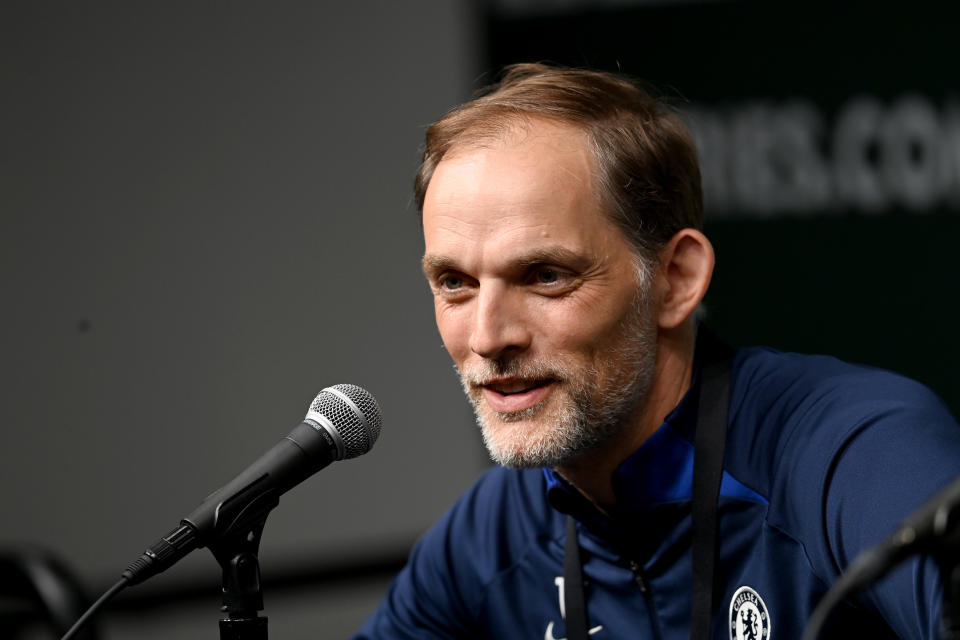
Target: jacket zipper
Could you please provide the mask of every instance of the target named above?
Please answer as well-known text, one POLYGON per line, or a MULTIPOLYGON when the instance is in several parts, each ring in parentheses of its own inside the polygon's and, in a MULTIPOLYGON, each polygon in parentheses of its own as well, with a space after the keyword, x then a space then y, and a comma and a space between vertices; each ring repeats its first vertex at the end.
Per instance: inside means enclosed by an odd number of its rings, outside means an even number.
POLYGON ((653 601, 652 594, 646 579, 643 574, 641 566, 635 560, 629 560, 629 568, 633 574, 634 580, 641 592, 650 613, 654 635, 657 640, 662 640, 663 636, 659 616, 653 601))

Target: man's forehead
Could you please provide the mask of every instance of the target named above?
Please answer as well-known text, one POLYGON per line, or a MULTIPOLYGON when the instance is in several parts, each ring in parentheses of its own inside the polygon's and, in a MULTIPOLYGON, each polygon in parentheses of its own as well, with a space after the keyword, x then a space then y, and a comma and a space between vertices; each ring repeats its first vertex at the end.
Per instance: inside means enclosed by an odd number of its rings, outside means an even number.
POLYGON ((485 271, 518 271, 535 264, 555 264, 577 269, 609 243, 607 221, 596 220, 596 214, 576 206, 575 201, 567 201, 553 208, 548 202, 526 200, 521 208, 507 211, 492 206, 490 212, 481 207, 479 213, 471 207, 456 209, 451 213, 430 213, 424 217, 425 253, 422 263, 426 273, 434 273, 448 269, 477 273, 485 271))
MULTIPOLYGON (((463 148, 443 159, 436 167, 426 193, 423 208, 425 232, 431 221, 450 217, 458 218, 455 224, 482 225, 514 224, 517 220, 500 220, 504 218, 531 217, 531 223, 544 225, 562 217, 547 214, 579 213, 590 218, 599 204, 595 191, 594 160, 585 142, 559 139, 563 134, 552 125, 551 130, 512 140, 497 145, 463 148)), ((447 218, 447 225, 455 223, 447 218)))
POLYGON ((612 240, 610 235, 619 231, 602 211, 595 189, 594 171, 595 161, 582 133, 576 127, 540 120, 497 145, 461 149, 455 154, 442 160, 434 171, 423 205, 423 224, 426 252, 423 264, 426 272, 436 272, 439 267, 459 267, 466 271, 503 270, 534 263, 567 264, 586 261, 583 256, 596 255, 612 240))

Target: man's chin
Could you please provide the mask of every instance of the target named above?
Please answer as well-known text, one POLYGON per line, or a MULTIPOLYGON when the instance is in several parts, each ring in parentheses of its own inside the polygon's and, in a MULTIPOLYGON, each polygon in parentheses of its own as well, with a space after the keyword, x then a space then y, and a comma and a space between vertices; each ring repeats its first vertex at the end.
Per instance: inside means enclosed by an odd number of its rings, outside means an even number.
POLYGON ((559 453, 569 445, 563 433, 544 414, 543 407, 533 407, 524 411, 505 414, 486 412, 479 417, 484 443, 493 461, 502 466, 513 468, 530 468, 556 465, 557 461, 568 456, 559 453))

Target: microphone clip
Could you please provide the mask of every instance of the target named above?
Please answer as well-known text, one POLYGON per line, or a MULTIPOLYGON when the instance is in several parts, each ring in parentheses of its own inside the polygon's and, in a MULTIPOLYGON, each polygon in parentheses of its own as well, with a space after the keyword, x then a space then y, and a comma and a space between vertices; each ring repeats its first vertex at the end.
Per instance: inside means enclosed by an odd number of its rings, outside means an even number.
POLYGON ((245 529, 234 528, 227 534, 208 545, 222 570, 222 611, 227 615, 219 621, 220 640, 267 640, 267 618, 258 615, 264 608, 258 555, 260 543, 268 512, 264 512, 259 521, 250 523, 245 529))

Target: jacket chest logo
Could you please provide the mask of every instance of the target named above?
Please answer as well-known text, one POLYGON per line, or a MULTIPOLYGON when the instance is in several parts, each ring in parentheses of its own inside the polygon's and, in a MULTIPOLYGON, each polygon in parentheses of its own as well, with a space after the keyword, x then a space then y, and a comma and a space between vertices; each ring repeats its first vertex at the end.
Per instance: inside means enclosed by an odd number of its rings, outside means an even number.
MULTIPOLYGON (((557 588, 560 613, 561 619, 565 619, 565 602, 564 577, 558 575, 554 580, 554 584, 557 588)), ((554 635, 554 621, 550 620, 547 626, 544 635, 544 640, 566 640, 566 637, 556 638, 554 635)), ((588 630, 588 635, 592 636, 603 629, 603 625, 598 625, 588 630)))
POLYGON ((731 640, 770 640, 771 626, 769 613, 763 600, 756 590, 748 586, 741 586, 734 594, 731 600, 729 613, 730 633, 731 640))

